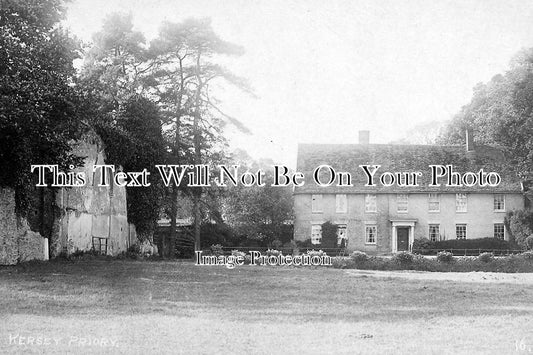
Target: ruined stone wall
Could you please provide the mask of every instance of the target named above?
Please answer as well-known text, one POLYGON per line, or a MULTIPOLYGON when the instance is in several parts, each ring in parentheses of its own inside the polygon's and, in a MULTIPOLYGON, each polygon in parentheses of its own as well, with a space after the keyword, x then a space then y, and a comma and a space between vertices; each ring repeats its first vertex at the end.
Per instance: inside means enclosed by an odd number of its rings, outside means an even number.
POLYGON ((72 252, 78 250, 90 250, 93 246, 93 237, 102 238, 107 242, 107 254, 114 255, 125 250, 132 244, 136 242, 135 228, 127 222, 126 188, 113 185, 112 179, 107 180, 108 186, 97 186, 101 175, 92 171, 95 164, 101 165, 106 163, 102 143, 99 137, 94 134, 87 134, 76 146, 75 151, 78 156, 86 157, 84 166, 74 170, 78 172, 84 172, 87 179, 85 186, 60 189, 56 196, 56 204, 61 209, 61 214, 56 223, 51 251, 54 256, 63 251, 72 252))
POLYGON ((0 265, 11 265, 21 261, 26 261, 35 259, 42 260, 45 258, 45 240, 40 234, 31 231, 26 220, 17 218, 15 211, 15 191, 9 188, 0 188, 0 265))
MULTIPOLYGON (((136 234, 134 225, 128 223, 127 216, 126 189, 112 184, 112 178, 108 180, 109 186, 97 186, 101 175, 93 172, 93 165, 98 164, 105 164, 105 156, 101 140, 95 133, 87 133, 80 142, 75 143, 74 152, 78 155, 86 158, 84 166, 77 168, 75 172, 84 172, 87 178, 86 186, 56 189, 55 199, 49 202, 54 210, 59 210, 58 214, 45 214, 47 222, 52 222, 52 230, 50 234, 50 256, 54 257, 63 252, 71 253, 78 250, 87 251, 93 248, 93 237, 102 238, 103 244, 107 244, 107 254, 114 255, 126 250, 131 245, 136 243, 136 234)), ((0 264, 8 265, 23 261, 34 259, 43 259, 48 255, 47 240, 38 233, 32 231, 27 221, 16 216, 15 209, 15 191, 8 188, 0 188, 0 264)), ((34 215, 30 213, 30 217, 35 217, 39 211, 33 211, 34 215)))
POLYGON ((17 223, 15 213, 15 195, 14 190, 6 188, 0 188, 0 264, 12 264, 16 263, 18 256, 18 248, 16 234, 17 236, 17 223))

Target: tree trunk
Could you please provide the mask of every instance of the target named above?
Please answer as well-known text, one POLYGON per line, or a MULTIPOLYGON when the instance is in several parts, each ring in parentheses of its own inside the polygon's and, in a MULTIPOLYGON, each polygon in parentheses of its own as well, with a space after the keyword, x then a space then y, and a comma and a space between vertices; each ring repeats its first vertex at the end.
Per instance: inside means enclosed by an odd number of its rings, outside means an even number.
MULTIPOLYGON (((195 71, 198 87, 197 85, 195 100, 195 108, 193 126, 194 159, 196 165, 201 164, 201 147, 202 133, 200 127, 201 111, 200 97, 203 87, 203 83, 200 71, 200 62, 201 52, 198 52, 196 59, 196 66, 195 71)), ((201 229, 201 214, 200 205, 202 193, 202 187, 196 187, 194 193, 194 227, 195 251, 201 250, 201 239, 200 235, 201 229)))
MULTIPOLYGON (((173 257, 175 256, 175 249, 177 236, 176 233, 176 219, 177 211, 178 186, 172 185, 171 199, 170 232, 169 234, 168 247, 164 252, 166 256, 173 257)), ((180 128, 181 112, 178 108, 178 117, 176 118, 175 129, 175 135, 173 151, 175 159, 175 165, 179 164, 179 150, 180 128)), ((179 100, 181 101, 181 97, 179 100)))
MULTIPOLYGON (((201 224, 201 212, 200 205, 202 193, 202 187, 195 187, 193 193, 194 197, 193 201, 194 215, 194 231, 195 247, 195 251, 201 250, 201 242, 200 238, 201 224)), ((201 132, 199 128, 199 113, 198 108, 194 118, 194 138, 195 160, 195 164, 201 164, 201 132)))
POLYGON ((200 236, 201 228, 201 211, 200 206, 201 192, 194 196, 194 230, 195 244, 194 242, 195 247, 195 251, 201 250, 201 240, 200 236))
POLYGON ((167 250, 165 250, 166 256, 174 257, 175 253, 176 231, 176 226, 177 204, 178 190, 177 186, 173 186, 171 194, 171 211, 170 226, 170 230, 167 250))

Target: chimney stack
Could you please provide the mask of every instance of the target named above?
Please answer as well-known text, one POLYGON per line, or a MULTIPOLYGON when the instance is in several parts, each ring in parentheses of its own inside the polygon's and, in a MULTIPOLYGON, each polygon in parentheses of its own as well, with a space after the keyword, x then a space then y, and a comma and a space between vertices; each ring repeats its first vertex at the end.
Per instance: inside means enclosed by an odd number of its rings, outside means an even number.
POLYGON ((467 152, 474 151, 474 144, 473 133, 472 129, 468 128, 466 130, 466 148, 467 152))
POLYGON ((369 137, 370 131, 366 130, 360 130, 359 133, 359 144, 366 145, 370 144, 369 143, 369 137))

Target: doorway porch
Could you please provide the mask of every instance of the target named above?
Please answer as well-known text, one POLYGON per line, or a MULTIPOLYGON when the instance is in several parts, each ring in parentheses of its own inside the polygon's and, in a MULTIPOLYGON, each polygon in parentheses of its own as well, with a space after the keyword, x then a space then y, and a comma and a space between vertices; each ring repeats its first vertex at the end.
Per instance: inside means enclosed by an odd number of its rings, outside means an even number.
POLYGON ((414 240, 414 228, 417 220, 413 219, 407 220, 391 220, 392 226, 392 239, 391 248, 392 253, 396 253, 400 251, 412 251, 412 248, 414 240))

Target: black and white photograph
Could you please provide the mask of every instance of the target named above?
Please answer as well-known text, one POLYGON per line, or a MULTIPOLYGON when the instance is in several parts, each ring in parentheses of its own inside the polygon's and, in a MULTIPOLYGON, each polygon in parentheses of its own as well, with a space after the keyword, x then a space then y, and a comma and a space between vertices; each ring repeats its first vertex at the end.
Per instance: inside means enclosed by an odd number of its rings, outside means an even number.
POLYGON ((533 1, 515 0, 0 0, 0 354, 530 354, 533 346, 533 1))

